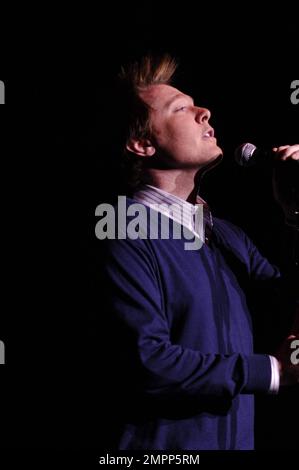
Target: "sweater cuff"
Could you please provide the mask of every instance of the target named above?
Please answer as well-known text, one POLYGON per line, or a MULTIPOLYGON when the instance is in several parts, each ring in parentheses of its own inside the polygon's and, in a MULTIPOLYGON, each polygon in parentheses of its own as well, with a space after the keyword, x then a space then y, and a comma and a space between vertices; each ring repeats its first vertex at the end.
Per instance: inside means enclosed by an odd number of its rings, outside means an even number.
POLYGON ((247 356, 247 363, 248 367, 247 374, 247 382, 244 389, 243 393, 254 393, 261 392, 268 393, 270 387, 272 374, 271 369, 271 362, 269 356, 260 354, 256 354, 251 356, 247 356))

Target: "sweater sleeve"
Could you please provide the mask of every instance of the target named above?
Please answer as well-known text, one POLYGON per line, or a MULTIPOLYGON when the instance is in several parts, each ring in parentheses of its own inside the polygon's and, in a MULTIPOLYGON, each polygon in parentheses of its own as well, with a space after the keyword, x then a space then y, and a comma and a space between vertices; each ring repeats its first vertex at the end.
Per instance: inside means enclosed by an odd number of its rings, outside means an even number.
POLYGON ((111 315, 115 316, 121 328, 134 343, 133 347, 142 375, 141 379, 143 390, 148 394, 158 396, 193 396, 206 395, 218 397, 233 397, 239 393, 268 392, 271 380, 271 365, 269 356, 265 355, 222 354, 206 353, 184 347, 171 341, 170 327, 163 306, 162 292, 159 283, 159 276, 153 255, 146 241, 140 240, 133 240, 109 240, 106 251, 105 274, 111 315))
POLYGON ((262 255, 248 235, 239 227, 230 222, 221 219, 217 219, 217 231, 221 238, 221 244, 227 248, 231 252, 246 266, 247 273, 250 279, 256 281, 261 281, 265 280, 272 281, 278 279, 282 276, 278 267, 270 263, 266 257, 262 255))
POLYGON ((273 280, 280 279, 281 275, 280 271, 278 267, 272 264, 262 255, 249 237, 244 233, 245 242, 247 246, 250 259, 250 274, 252 279, 257 280, 273 280))

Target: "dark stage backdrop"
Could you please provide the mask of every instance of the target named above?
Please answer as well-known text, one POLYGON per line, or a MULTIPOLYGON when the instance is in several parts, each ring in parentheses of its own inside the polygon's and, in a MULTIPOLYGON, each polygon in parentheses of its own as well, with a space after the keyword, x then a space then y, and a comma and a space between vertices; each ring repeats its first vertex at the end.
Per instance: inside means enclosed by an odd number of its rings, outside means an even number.
MULTIPOLYGON (((239 225, 251 236, 261 251, 275 263, 284 262, 284 225, 282 213, 272 198, 270 167, 262 167, 244 170, 234 164, 233 149, 246 140, 264 148, 298 142, 299 105, 291 102, 291 83, 299 78, 298 64, 299 50, 295 12, 271 12, 263 19, 244 8, 228 21, 214 4, 204 13, 200 4, 190 10, 164 13, 152 6, 127 9, 115 7, 115 13, 82 13, 79 8, 62 15, 60 11, 37 12, 37 20, 18 30, 17 24, 3 37, 4 51, 0 72, 6 88, 6 105, 1 107, 1 139, 8 155, 2 158, 3 269, 3 300, 0 335, 6 346, 6 365, 1 367, 1 445, 13 447, 101 447, 109 450, 116 432, 116 417, 105 393, 105 367, 109 367, 109 342, 101 328, 101 285, 97 283, 97 268, 101 247, 94 234, 96 205, 112 201, 122 190, 122 175, 117 166, 117 124, 120 112, 113 98, 113 82, 121 64, 148 51, 173 53, 180 61, 178 77, 180 88, 195 97, 196 103, 208 107, 212 113, 211 122, 226 156, 221 165, 207 176, 202 188, 202 195, 210 204, 215 214, 239 225), (96 357, 98 343, 106 354, 96 357)), ((257 399, 256 437, 258 449, 292 449, 298 444, 298 406, 293 392, 277 397, 261 397, 257 399)), ((283 319, 272 315, 274 300, 270 298, 262 303, 264 316, 256 315, 256 346, 260 352, 273 351, 288 328, 289 313, 282 311, 283 319)))

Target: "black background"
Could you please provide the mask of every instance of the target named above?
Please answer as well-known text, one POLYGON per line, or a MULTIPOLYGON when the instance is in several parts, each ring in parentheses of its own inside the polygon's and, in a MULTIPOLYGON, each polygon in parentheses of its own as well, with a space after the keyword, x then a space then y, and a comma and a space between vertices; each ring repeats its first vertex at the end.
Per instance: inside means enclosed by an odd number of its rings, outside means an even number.
MULTIPOLYGON (((295 10, 270 10, 262 17, 246 5, 221 10, 214 4, 163 8, 150 2, 147 6, 116 6, 95 11, 74 7, 65 12, 53 6, 47 10, 19 10, 8 16, 7 30, 3 29, 0 76, 6 86, 6 105, 1 107, 2 173, 2 283, 3 289, 0 330, 0 338, 6 345, 6 364, 1 370, 2 446, 7 447, 110 447, 113 434, 113 418, 107 423, 107 397, 101 393, 105 378, 100 364, 109 362, 109 341, 105 341, 107 355, 104 359, 90 358, 91 343, 103 341, 103 332, 94 329, 101 314, 101 286, 96 286, 96 261, 100 249, 94 235, 95 208, 100 202, 111 202, 121 187, 121 175, 116 166, 117 121, 120 113, 112 97, 113 82, 121 64, 148 51, 173 53, 180 61, 178 78, 182 90, 192 94, 199 105, 206 106, 212 111, 211 122, 225 154, 224 162, 205 179, 202 194, 218 216, 227 218, 245 229, 263 253, 277 264, 283 259, 284 217, 272 197, 270 168, 264 167, 245 170, 237 167, 233 159, 233 149, 245 140, 266 147, 298 143, 299 106, 290 102, 290 83, 299 77, 298 67, 299 45, 295 10), (98 298, 91 300, 95 285, 98 298)), ((257 449, 294 449, 299 436, 294 424, 299 417, 294 394, 290 393, 279 397, 258 398, 257 403, 257 449)), ((257 321, 256 338, 257 346, 263 353, 275 348, 285 325, 271 319, 271 300, 263 320, 257 321)))

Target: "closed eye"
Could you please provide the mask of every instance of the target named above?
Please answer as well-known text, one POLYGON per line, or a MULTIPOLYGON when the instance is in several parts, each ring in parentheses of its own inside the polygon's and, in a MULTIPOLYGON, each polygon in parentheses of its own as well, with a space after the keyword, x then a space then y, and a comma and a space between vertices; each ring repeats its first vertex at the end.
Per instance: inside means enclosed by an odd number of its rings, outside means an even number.
POLYGON ((185 106, 181 106, 175 109, 174 111, 176 112, 183 111, 187 109, 187 108, 186 104, 185 106))
POLYGON ((178 102, 175 108, 174 107, 174 112, 186 111, 188 109, 193 106, 194 106, 194 102, 192 98, 183 101, 185 102, 182 102, 182 100, 180 100, 181 102, 178 101, 178 102))

